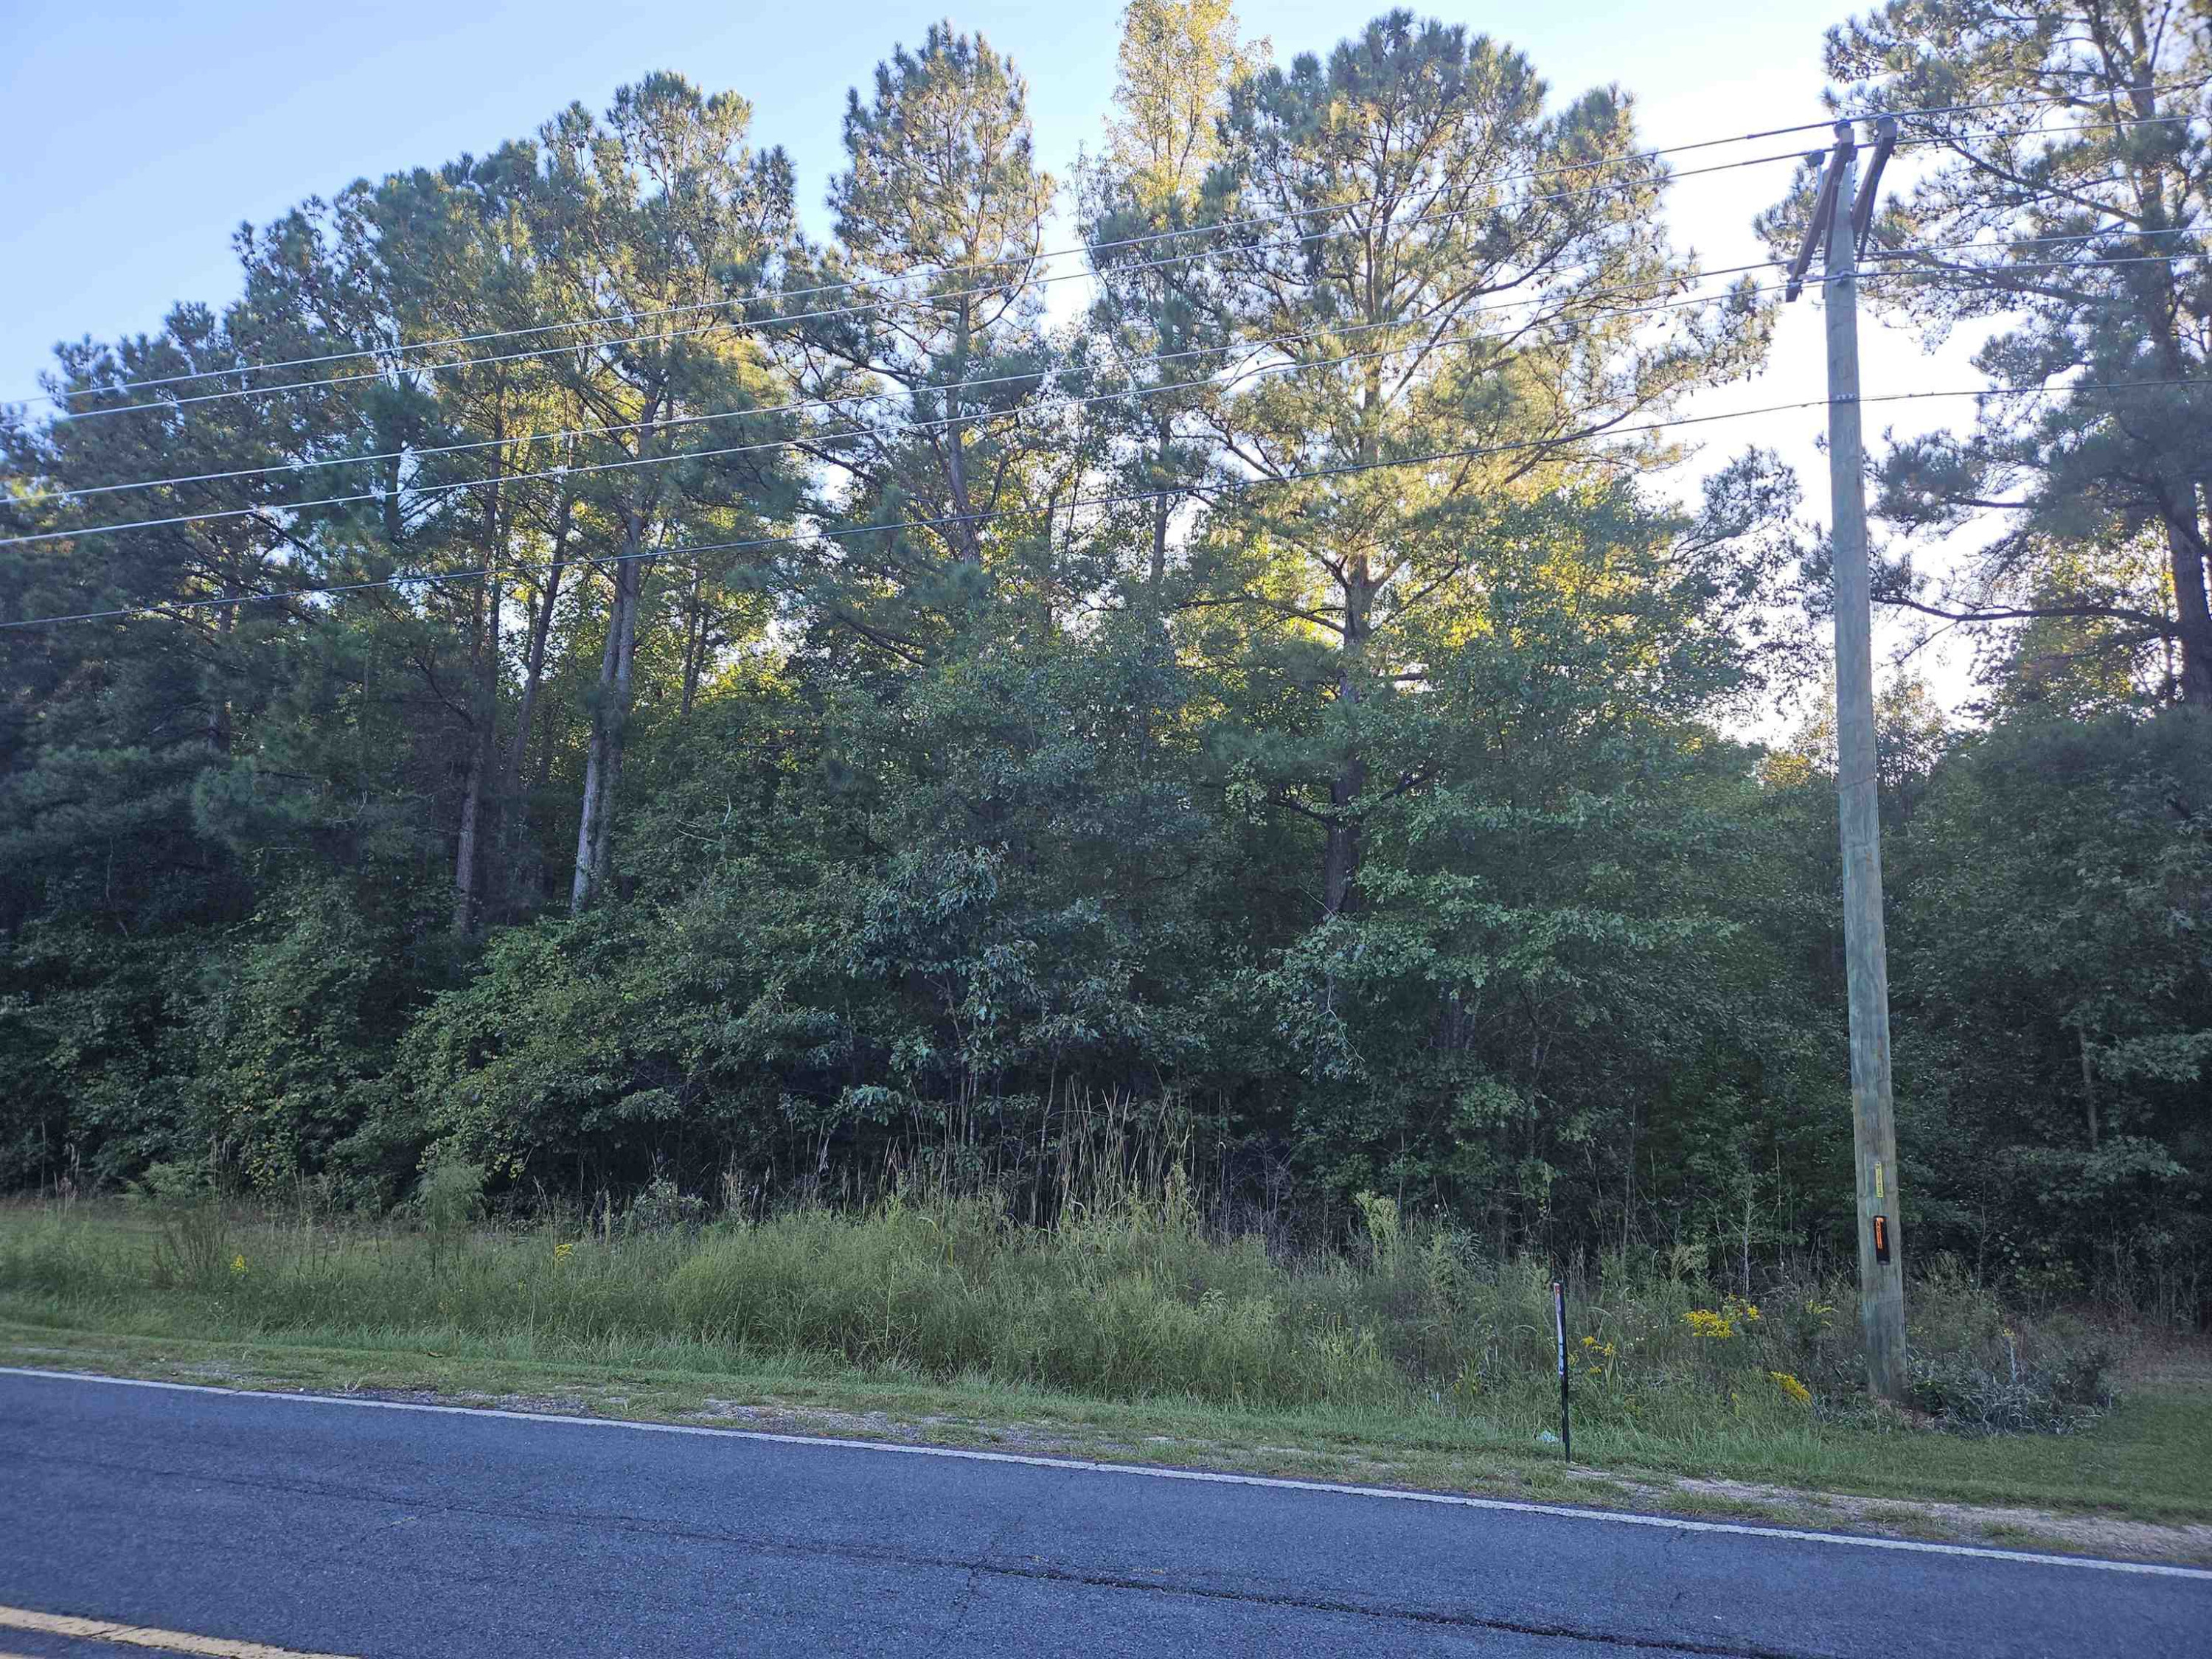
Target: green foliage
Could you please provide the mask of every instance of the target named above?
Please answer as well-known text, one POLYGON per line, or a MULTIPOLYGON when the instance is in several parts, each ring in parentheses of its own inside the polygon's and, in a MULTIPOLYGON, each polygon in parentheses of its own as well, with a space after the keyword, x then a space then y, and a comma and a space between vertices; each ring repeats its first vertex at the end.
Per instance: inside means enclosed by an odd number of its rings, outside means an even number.
POLYGON ((238 1257, 232 1249, 234 1232, 228 1206, 204 1165, 167 1163, 149 1165, 131 1190, 138 1208, 153 1221, 156 1229, 152 1249, 151 1279, 155 1289, 209 1292, 221 1289, 238 1257))
POLYGON ((2204 803, 2212 799, 2212 736, 2197 710, 2179 708, 2142 722, 2114 716, 2087 726, 2044 719, 2008 722, 1936 772, 1902 842, 1897 959, 1915 1099, 1949 1155, 1929 1161, 1931 1238, 2057 1289, 2100 1287, 2186 1306, 2191 1288, 2169 1281, 2172 1264, 2201 1259, 2208 1243, 2206 1088, 2212 1080, 2212 854, 2204 803))
MULTIPOLYGON (((473 1295, 467 1218, 591 1205, 599 1240, 683 1273, 684 1329, 879 1364, 1285 1401, 1448 1391, 1498 1370, 1526 1255, 1632 1262, 1670 1319, 1697 1275, 1741 1297, 1820 1275, 1852 1251, 1833 802, 1819 726, 1778 753, 1737 740, 1751 713, 1818 672, 1784 600, 1818 566, 1788 472, 1754 450, 1679 506, 1650 477, 1673 453, 1638 426, 1763 361, 1770 319, 1749 296, 1623 310, 1698 277, 1657 226, 1667 181, 1618 89, 1557 98, 1510 46, 1398 12, 1279 66, 1212 0, 1130 7, 1117 123, 1074 198, 1098 282, 1089 308, 1051 327, 1033 281, 1057 185, 1037 166, 1020 72, 984 40, 937 26, 849 99, 826 240, 800 234, 788 161, 756 140, 746 101, 659 73, 485 155, 362 182, 241 234, 242 299, 178 307, 152 335, 63 349, 55 388, 94 420, 0 419, 1 532, 0 617, 117 611, 97 623, 0 632, 0 1187, 84 1190, 189 1165, 234 1195, 423 1218, 441 1253, 435 1297, 473 1295), (264 397, 185 400, 278 357, 327 368, 264 397), (1266 1253, 1340 1246, 1358 1214, 1370 1259, 1284 1277, 1266 1253), (905 1198, 862 1226, 780 1206, 905 1198), (452 345, 514 330, 565 343, 518 356, 452 345), (682 1254, 708 1194, 742 1217, 682 1254), (127 514, 222 515, 93 537, 127 514)), ((2206 1309, 2212 742, 2144 672, 2195 509, 2150 520, 2136 440, 2106 405, 2054 397, 2034 420, 1906 456, 1887 477, 1897 520, 1948 525, 1960 489, 2033 485, 2009 582, 2113 602, 2047 616, 1993 656, 1986 724, 1956 731, 1908 690, 1885 702, 1881 738, 1907 1239, 2038 1298, 2105 1291, 2186 1322, 2206 1309)), ((1962 87, 2040 85, 2069 46, 1972 0, 1891 8, 1837 38, 1839 75, 1905 74, 1935 101, 1958 20, 1962 87)), ((1987 359, 2003 376, 2132 374, 2133 311, 2030 315, 1987 359)), ((1921 228, 2064 228, 2052 191, 2023 205, 1962 161, 1910 198, 1921 228)), ((1984 1352, 1927 1386, 1978 1422, 2026 1412, 1984 1352)), ((1718 1363, 1662 1319, 1601 1335, 1681 1367, 1718 1363)), ((1812 1337, 1728 1384, 1775 1411, 1812 1337)), ((176 1220, 175 1281, 241 1293, 176 1220)), ((2057 158, 2075 172, 2178 155, 2101 138, 2057 158)), ((2147 404, 2157 466, 2203 423, 2147 404)), ((611 1279, 576 1304, 580 1334, 620 1313, 611 1279)))
POLYGON ((1917 1287, 1912 1310, 1926 1337, 1908 1358, 1913 1404, 1934 1415, 1945 1431, 1973 1437, 2015 1432, 2070 1432, 2088 1426, 2112 1407, 2117 1395, 2112 1373, 2118 1344, 2111 1333, 2089 1329, 2067 1316, 2037 1322, 2009 1316, 1972 1283, 1958 1257, 1938 1254, 1917 1287))
POLYGON ((428 978, 420 964, 408 963, 408 919, 368 915, 351 893, 335 886, 274 892, 211 970, 212 983, 198 1010, 199 1054, 191 1087, 200 1134, 216 1164, 264 1190, 283 1190, 301 1176, 322 1174, 343 1159, 345 1141, 381 1104, 391 1049, 428 978))

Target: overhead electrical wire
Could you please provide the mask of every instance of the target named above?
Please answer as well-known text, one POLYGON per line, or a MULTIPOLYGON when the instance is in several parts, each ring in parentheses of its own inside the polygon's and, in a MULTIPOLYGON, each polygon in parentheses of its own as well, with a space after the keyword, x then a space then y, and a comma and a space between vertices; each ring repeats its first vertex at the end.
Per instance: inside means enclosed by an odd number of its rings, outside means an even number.
MULTIPOLYGON (((502 485, 665 465, 797 447, 825 447, 890 432, 924 432, 1008 420, 1038 412, 1079 408, 1171 393, 1200 392, 1225 381, 1231 386, 1258 374, 1293 372, 1364 362, 1413 350, 1481 343, 1493 336, 1477 334, 1427 337, 1378 350, 1328 357, 1243 364, 1205 380, 1132 387, 1008 410, 985 410, 925 421, 890 421, 840 432, 813 433, 750 443, 506 473, 495 476, 403 487, 398 493, 415 501, 498 483, 502 485)), ((387 491, 381 487, 345 495, 109 523, 0 538, 0 548, 109 533, 289 513, 384 500, 387 491)), ((1643 306, 1613 307, 1578 313, 1573 320, 1583 323, 1724 303, 1732 296, 1725 292, 1695 295, 1643 306)), ((1346 334, 1405 325, 1395 322, 1331 331, 1346 334)), ((1284 337, 1275 343, 1289 343, 1312 337, 1310 332, 1284 337)), ((1496 312, 1508 307, 1472 307, 1468 313, 1496 312)), ((1569 326, 1566 319, 1534 326, 1569 326)), ((1516 307, 1538 302, 1534 298, 1510 302, 1516 307)), ((1780 292, 1777 285, 1753 291, 1780 292)))
MULTIPOLYGON (((49 501, 71 502, 115 493, 223 481, 502 448, 524 448, 538 443, 641 431, 643 422, 526 432, 507 437, 273 463, 265 465, 54 489, 26 490, 0 501, 0 505, 38 504, 49 501)), ((1931 244, 1878 255, 1883 258, 1904 260, 1938 252, 2007 252, 2021 248, 2091 241, 2117 234, 2130 240, 2193 234, 2191 226, 2136 232, 2113 227, 2092 232, 2044 237, 1931 244)), ((815 398, 780 404, 676 416, 653 424, 657 432, 726 420, 746 420, 817 409, 837 409, 899 395, 899 388, 815 398)), ((1231 349, 1255 352, 1310 339, 1317 331, 1343 337, 1402 325, 1384 323, 1321 331, 1307 330, 1223 346, 1204 346, 1182 351, 1146 354, 1124 360, 1120 368, 1133 368, 1214 355, 1231 349)), ((958 381, 926 388, 939 397, 1042 379, 1034 372, 958 381)), ((2012 263, 1982 266, 1947 265, 1936 268, 1948 276, 1983 269, 1997 275, 2081 267, 2012 263)), ((1788 261, 1771 259, 1696 272, 1694 280, 1704 281, 1782 267, 1788 261)), ((1548 296, 1536 295, 1467 309, 1469 313, 1488 313, 1542 302, 1548 296)), ((1579 299, 1626 295, 1654 283, 1595 290, 1579 299)), ((1861 280, 1921 273, 1906 266, 1893 270, 1863 270, 1861 280)), ((1199 380, 1152 390, 1195 389, 1207 383, 1199 380)), ((1587 263, 1558 268, 1560 273, 1592 269, 1587 263)), ((791 442, 822 441, 822 434, 805 434, 791 442)), ((2129 261, 2107 259, 2090 269, 2101 269, 2129 261)), ((1592 319, 1624 312, 1579 313, 1592 319)), ((1119 395, 1153 395, 1152 392, 1133 389, 1119 395)), ((1705 296, 1711 302, 1725 301, 1729 295, 1705 296)), ((331 503, 310 501, 293 504, 301 507, 331 503)))
MULTIPOLYGON (((1578 435, 1450 448, 1401 457, 1224 481, 1208 486, 1130 491, 1072 499, 1061 504, 1070 509, 1215 495, 1240 495, 1257 489, 1540 449, 1565 449, 1576 444, 1824 407, 1831 401, 1825 397, 1625 426, 1600 428, 1578 435)), ((177 617, 200 611, 284 599, 297 599, 544 572, 550 563, 515 562, 490 567, 401 574, 358 582, 308 586, 246 594, 162 601, 82 612, 0 621, 0 630, 143 617, 177 617)), ((786 546, 804 547, 826 541, 977 523, 1012 515, 1022 509, 994 508, 884 524, 833 527, 803 535, 781 535, 659 548, 571 561, 600 568, 634 561, 786 546)), ((2166 379, 2129 382, 2085 382, 2057 386, 1954 388, 1863 396, 1861 404, 1962 398, 2061 396, 2212 384, 2207 380, 2166 379)))
MULTIPOLYGON (((635 422, 521 433, 511 437, 276 463, 258 467, 76 488, 23 492, 15 501, 74 500, 121 491, 436 455, 574 438, 641 431, 647 423, 635 422)), ((658 431, 725 419, 744 419, 884 400, 909 389, 896 387, 795 400, 787 403, 678 416, 653 423, 658 431)), ((930 385, 921 388, 939 397, 1042 379, 1037 371, 930 385)), ((1153 365, 1230 350, 1230 346, 1205 346, 1182 351, 1147 354, 1123 360, 1122 368, 1153 365)), ((1765 260, 1694 273, 1698 281, 1780 267, 1785 261, 1765 260)), ((1317 331, 1310 329, 1236 343, 1234 349, 1260 349, 1309 338, 1317 331)), ((1468 307, 1472 312, 1490 312, 1541 302, 1547 296, 1534 295, 1495 305, 1468 307)), ((1582 298, 1626 294, 1657 285, 1650 282, 1592 291, 1582 298)), ((1357 333, 1396 324, 1357 325, 1325 331, 1335 334, 1357 333)), ((1593 262, 1556 267, 1556 274, 1593 270, 1593 262)))
MULTIPOLYGON (((867 288, 878 279, 855 278, 808 288, 725 296, 676 307, 613 313, 465 335, 140 379, 0 402, 0 406, 21 407, 284 368, 532 336, 563 329, 603 327, 653 318, 729 310, 791 298, 867 288)), ((1037 264, 1069 255, 1089 254, 1261 223, 1291 222, 1319 214, 1340 212, 1372 202, 1371 196, 1269 215, 1252 215, 1136 236, 1022 254, 984 264, 938 268, 933 274, 941 276, 1037 264)), ((1498 176, 1484 182, 1502 184, 1648 161, 1668 155, 1818 129, 1830 124, 1816 122, 1660 148, 1498 176)), ((384 378, 386 370, 230 390, 217 393, 67 411, 52 418, 65 420, 144 410, 173 408, 204 401, 315 388, 384 378)), ((536 351, 455 359, 409 368, 407 372, 441 372, 473 364, 495 363, 687 336, 718 326, 711 324, 700 328, 567 344, 536 351)), ((855 306, 752 319, 753 326, 860 314, 899 304, 931 303, 999 292, 1007 285, 1002 282, 952 293, 882 298, 855 306)), ((2055 98, 1954 106, 1899 114, 1899 119, 2004 108, 2029 108, 2068 103, 2055 98)), ((1801 158, 1796 151, 1671 173, 1662 184, 1801 158)), ((2199 118, 2195 113, 2125 118, 2048 130, 2048 136, 2134 125, 2167 124, 2199 118)), ((1620 185, 1607 184, 1546 193, 1521 205, 1620 190, 1620 185)), ((1097 273, 1079 270, 1024 277, 1019 285, 1089 278, 1097 273)), ((1948 135, 1902 141, 1899 148, 1956 142, 1960 137, 2018 134, 1948 135)), ((1201 252, 1121 269, 1122 272, 1152 269, 1205 257, 1201 252)), ((1453 210, 1437 216, 1414 216, 1407 224, 1459 216, 1477 210, 1453 210)), ((1334 230, 1293 239, 1290 246, 1345 233, 1334 230)), ((2209 84, 2202 81, 2162 90, 2188 90, 2209 84)))
MULTIPOLYGON (((534 335, 568 328, 600 327, 887 284, 884 278, 858 277, 806 287, 751 292, 672 307, 635 310, 400 343, 376 349, 408 353, 534 335)), ((918 268, 906 278, 966 275, 1036 264, 1072 255, 1089 255, 1258 223, 1288 222, 1370 204, 1368 196, 1277 215, 1240 216, 1133 236, 1034 251, 969 264, 918 268)), ((0 401, 0 406, 25 406, 33 403, 183 383, 196 380, 351 360, 374 354, 369 349, 355 349, 118 382, 99 388, 0 401)), ((1715 145, 1747 142, 1753 136, 1714 140, 1498 176, 1480 182, 1502 185, 1558 173, 1583 172, 1715 145)), ((853 310, 916 301, 897 296, 853 310)))
MULTIPOLYGON (((233 387, 214 392, 60 412, 49 417, 53 423, 72 422, 133 412, 175 410, 206 404, 270 396, 387 380, 390 371, 378 369, 265 386, 233 387)), ((627 345, 663 343, 709 333, 726 325, 719 320, 689 327, 405 366, 401 373, 429 374, 597 351, 627 345)), ((1007 284, 997 283, 907 299, 903 297, 797 313, 774 313, 748 319, 747 326, 757 329, 866 314, 898 305, 932 305, 1003 292, 1007 284)), ((1695 177, 1802 158, 1790 152, 1687 171, 1674 177, 1695 177)), ((1525 198, 1521 207, 1606 193, 1623 188, 1608 183, 1525 198)), ((1117 269, 1115 276, 1189 263, 1208 257, 1212 250, 1200 250, 1117 269)), ((1287 241, 1244 252, 1276 252, 1352 233, 1347 228, 1311 232, 1287 241)), ((1019 288, 1094 278, 1092 270, 1077 270, 1025 277, 1019 288)), ((1469 208, 1413 216, 1404 222, 1407 226, 1468 216, 1479 210, 1469 208)), ((194 375, 195 379, 252 373, 257 365, 240 365, 194 375)), ((726 309, 742 302, 721 299, 703 304, 698 309, 726 309)), ((375 349, 345 354, 345 361, 375 356, 375 349)), ((96 389, 66 396, 102 395, 96 389)))
MULTIPOLYGON (((928 421, 894 421, 832 433, 812 433, 750 443, 552 467, 398 488, 398 494, 416 501, 478 488, 635 470, 799 447, 822 447, 890 432, 924 432, 1008 420, 1042 411, 1035 407, 947 416, 928 421)), ((1377 351, 1314 359, 1288 358, 1277 362, 1238 364, 1204 380, 1169 382, 1053 401, 1041 408, 1050 412, 1150 397, 1202 391, 1224 380, 1232 386, 1257 374, 1297 372, 1395 356, 1405 351, 1481 343, 1494 337, 1480 334, 1420 340, 1377 351)), ((94 536, 382 501, 392 490, 380 486, 365 490, 292 502, 273 502, 0 537, 0 547, 80 539, 94 536)), ((1692 295, 1645 305, 1601 308, 1534 325, 1567 328, 1616 317, 1652 314, 1726 303, 1741 289, 1692 295)), ((2100 260, 2096 270, 2136 263, 2172 263, 2206 257, 2197 252, 2100 260)), ((1991 268, 2002 274, 2079 269, 2069 263, 2046 265, 2015 264, 1991 268)), ((1492 306, 1467 307, 1467 314, 1486 314, 1542 302, 1541 295, 1492 306)), ((1917 271, 1863 271, 1857 280, 1873 282, 1914 277, 1917 271)), ((1261 348, 1310 339, 1311 331, 1255 343, 1261 348)), ((1330 331, 1341 335, 1405 325, 1395 322, 1330 331)), ((1753 295, 1779 291, 1771 285, 1749 290, 1753 295)), ((279 466, 259 470, 263 475, 290 470, 279 466)))

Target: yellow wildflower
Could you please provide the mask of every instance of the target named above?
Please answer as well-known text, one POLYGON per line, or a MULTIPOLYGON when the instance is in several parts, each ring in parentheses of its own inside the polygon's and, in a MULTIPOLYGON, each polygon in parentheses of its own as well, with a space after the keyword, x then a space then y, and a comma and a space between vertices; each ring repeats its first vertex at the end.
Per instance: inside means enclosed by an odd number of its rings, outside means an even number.
POLYGON ((229 1269, 234 1277, 241 1278, 248 1272, 248 1264, 241 1253, 234 1256, 229 1269))
POLYGON ((553 1254, 556 1264, 565 1263, 572 1254, 574 1247, 573 1241, 564 1241, 556 1244, 553 1254))
POLYGON ((1761 1315, 1757 1305, 1731 1294, 1724 1301, 1721 1310, 1692 1310, 1684 1315, 1685 1321, 1697 1335, 1716 1340, 1727 1340, 1760 1320, 1761 1315))
POLYGON ((1770 1371, 1770 1375, 1786 1396, 1800 1406, 1809 1406, 1812 1398, 1809 1389, 1795 1376, 1783 1371, 1770 1371))

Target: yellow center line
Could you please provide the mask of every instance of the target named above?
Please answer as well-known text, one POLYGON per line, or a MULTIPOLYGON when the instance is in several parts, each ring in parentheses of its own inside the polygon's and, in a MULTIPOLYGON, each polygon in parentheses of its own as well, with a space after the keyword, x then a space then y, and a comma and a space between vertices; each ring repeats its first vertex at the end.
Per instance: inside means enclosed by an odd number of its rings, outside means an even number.
POLYGON ((307 1653, 264 1644, 222 1638, 9 1607, 0 1606, 0 1628, 37 1632, 198 1656, 201 1659, 347 1659, 346 1656, 307 1653))

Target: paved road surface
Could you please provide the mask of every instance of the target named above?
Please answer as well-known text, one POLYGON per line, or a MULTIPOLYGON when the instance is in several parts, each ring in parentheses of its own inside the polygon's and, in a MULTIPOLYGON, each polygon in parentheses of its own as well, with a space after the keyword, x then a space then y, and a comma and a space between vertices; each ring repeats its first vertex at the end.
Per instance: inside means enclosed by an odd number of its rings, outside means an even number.
POLYGON ((821 1443, 0 1373, 0 1654, 74 1656, 147 1651, 31 1627, 28 1614, 64 1614, 339 1656, 760 1655, 1486 1654, 1543 1659, 1635 1655, 2212 1656, 2212 1575, 2145 1573, 1925 1548, 1892 1549, 1691 1524, 1648 1524, 1274 1484, 1178 1479, 821 1443))

